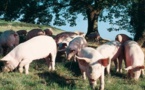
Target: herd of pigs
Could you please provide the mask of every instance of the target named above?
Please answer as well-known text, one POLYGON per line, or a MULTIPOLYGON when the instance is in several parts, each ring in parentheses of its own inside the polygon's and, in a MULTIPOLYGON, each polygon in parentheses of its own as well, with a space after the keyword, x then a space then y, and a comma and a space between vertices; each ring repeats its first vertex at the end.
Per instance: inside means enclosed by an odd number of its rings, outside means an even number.
POLYGON ((125 66, 125 70, 127 70, 127 75, 128 77, 133 79, 138 80, 140 76, 144 74, 144 54, 141 48, 138 44, 138 43, 132 40, 131 38, 124 34, 119 34, 116 36, 114 41, 109 41, 105 43, 100 45, 96 48, 95 48, 88 46, 88 44, 84 34, 80 32, 63 32, 58 34, 54 36, 53 34, 53 30, 50 28, 45 30, 37 29, 33 29, 29 31, 23 30, 16 31, 12 30, 7 30, 1 33, 0 38, 0 53, 2 57, 0 60, 4 62, 4 66, 2 67, 2 71, 7 72, 12 71, 17 68, 18 68, 19 72, 23 74, 23 69, 24 67, 25 74, 29 74, 29 67, 30 63, 34 60, 39 60, 45 57, 49 70, 55 70, 55 62, 58 52, 63 53, 66 59, 68 60, 72 60, 77 61, 81 72, 83 76, 83 80, 88 78, 91 88, 94 89, 96 88, 96 82, 98 78, 100 81, 100 90, 104 90, 104 74, 106 69, 108 75, 109 73, 110 75, 111 62, 113 61, 115 65, 116 71, 121 73, 122 71, 122 61, 124 61, 125 66), (19 37, 23 37, 23 41, 22 38, 19 37))

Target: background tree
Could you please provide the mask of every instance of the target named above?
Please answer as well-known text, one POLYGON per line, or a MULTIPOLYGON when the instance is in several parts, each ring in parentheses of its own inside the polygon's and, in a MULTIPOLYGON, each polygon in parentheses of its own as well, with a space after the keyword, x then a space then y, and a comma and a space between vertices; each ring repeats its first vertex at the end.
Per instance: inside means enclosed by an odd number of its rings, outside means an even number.
POLYGON ((145 0, 134 0, 136 1, 132 2, 132 6, 129 12, 130 12, 131 20, 130 22, 133 27, 132 33, 133 32, 135 32, 134 39, 136 41, 142 45, 145 39, 145 0))
MULTIPOLYGON (((4 20, 9 20, 13 21, 17 19, 24 22, 34 23, 41 24, 49 25, 52 20, 54 21, 53 25, 59 25, 57 26, 66 25, 66 23, 69 23, 71 27, 76 25, 77 14, 81 14, 85 17, 83 18, 88 20, 88 26, 87 35, 92 32, 98 32, 98 20, 99 16, 101 19, 99 20, 106 20, 108 17, 111 24, 113 21, 113 17, 119 17, 119 16, 122 11, 122 7, 123 7, 128 4, 129 1, 125 0, 16 0, 1 0, 0 3, 0 8, 3 10, 0 10, 1 11, 0 14, 4 16, 4 20), (103 14, 102 15, 104 9, 105 9, 109 11, 108 16, 104 17, 103 14), (116 13, 113 15, 111 15, 111 13, 116 13), (119 10, 119 12, 115 12, 119 10), (53 18, 54 16, 54 20, 53 18)), ((122 23, 121 22, 118 22, 121 27, 125 27, 125 25, 128 26, 125 23, 125 18, 122 19, 124 19, 122 23)), ((111 28, 110 32, 112 30, 111 28)))

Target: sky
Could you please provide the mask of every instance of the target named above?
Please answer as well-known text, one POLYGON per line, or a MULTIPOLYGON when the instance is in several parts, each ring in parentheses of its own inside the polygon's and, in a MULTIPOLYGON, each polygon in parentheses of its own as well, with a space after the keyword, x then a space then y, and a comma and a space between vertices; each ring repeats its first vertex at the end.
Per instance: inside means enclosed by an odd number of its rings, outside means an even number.
MULTIPOLYGON (((118 34, 122 34, 120 33, 125 34, 129 36, 132 37, 134 36, 131 36, 131 34, 125 30, 115 31, 110 31, 112 32, 107 31, 107 28, 110 28, 112 26, 107 22, 98 22, 98 28, 100 35, 103 39, 111 40, 115 40, 115 36, 118 34)), ((87 24, 87 20, 83 20, 83 16, 79 15, 78 14, 78 19, 76 20, 77 24, 76 26, 72 27, 71 28, 68 24, 65 26, 55 26, 51 25, 51 26, 62 29, 62 30, 69 31, 80 31, 86 33, 87 33, 87 29, 88 25, 87 24)))

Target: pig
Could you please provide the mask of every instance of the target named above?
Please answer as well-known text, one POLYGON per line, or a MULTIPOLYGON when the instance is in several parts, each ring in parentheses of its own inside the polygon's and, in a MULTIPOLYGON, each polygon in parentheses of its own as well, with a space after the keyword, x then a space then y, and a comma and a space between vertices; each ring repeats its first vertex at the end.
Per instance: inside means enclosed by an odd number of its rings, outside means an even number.
POLYGON ((84 32, 76 31, 75 32, 75 33, 84 37, 85 37, 85 36, 84 32))
POLYGON ((100 90, 104 90, 104 70, 106 66, 107 66, 109 62, 109 58, 104 58, 98 51, 91 47, 84 47, 84 49, 83 47, 79 53, 78 51, 78 55, 75 56, 78 61, 79 67, 83 75, 83 78, 86 79, 86 75, 92 88, 93 89, 97 88, 96 87, 98 77, 100 81, 100 90))
POLYGON ((49 29, 44 29, 45 34, 51 36, 53 36, 53 32, 54 33, 52 28, 47 28, 49 29))
POLYGON ((123 48, 123 47, 120 42, 116 41, 111 41, 107 42, 97 47, 96 50, 101 53, 104 57, 104 58, 109 57, 110 60, 108 61, 110 61, 107 67, 106 66, 107 74, 110 74, 111 61, 114 61, 117 73, 118 71, 121 72, 122 72, 122 61, 124 57, 123 56, 123 50, 122 52, 123 48), (119 67, 118 69, 117 57, 119 61, 119 67))
POLYGON ((71 32, 64 32, 57 34, 54 38, 57 44, 60 43, 68 37, 72 37, 78 35, 77 33, 71 32))
POLYGON ((29 31, 26 36, 26 40, 28 40, 36 36, 41 35, 45 35, 45 32, 41 29, 33 29, 29 31))
POLYGON ((131 38, 125 34, 118 34, 117 36, 116 34, 115 40, 120 42, 122 44, 127 41, 130 40, 132 40, 132 38, 131 38))
POLYGON ((75 38, 71 41, 70 41, 66 49, 66 52, 67 60, 69 60, 73 57, 83 48, 88 46, 88 44, 85 38, 81 36, 75 38))
POLYGON ((18 30, 17 32, 19 36, 19 43, 25 42, 26 40, 27 30, 18 30))
POLYGON ((48 36, 40 35, 41 36, 37 36, 26 41, 18 45, 10 52, 0 60, 1 61, 6 61, 6 63, 3 68, 3 71, 7 72, 12 71, 16 68, 19 67, 19 72, 22 73, 23 73, 23 66, 25 69, 25 74, 29 74, 29 67, 30 63, 34 60, 38 60, 42 58, 45 58, 49 68, 49 70, 55 70, 55 61, 57 50, 56 42, 55 41, 52 37, 48 36))
POLYGON ((19 36, 26 36, 27 34, 27 30, 18 30, 17 32, 19 36))
POLYGON ((128 41, 126 41, 124 45, 125 49, 125 56, 126 66, 125 70, 129 71, 128 72, 128 77, 129 77, 135 80, 138 80, 141 74, 143 75, 144 73, 144 54, 141 48, 137 42, 130 40, 128 41))
POLYGON ((63 32, 61 33, 56 35, 54 38, 57 44, 59 52, 60 50, 61 52, 61 50, 66 48, 69 42, 74 38, 78 36, 81 36, 73 32, 63 32))
POLYGON ((74 40, 72 39, 78 36, 71 36, 73 37, 68 37, 66 38, 61 42, 57 44, 58 46, 59 51, 63 51, 64 48, 65 50, 71 40, 74 40))
POLYGON ((1 53, 2 55, 6 55, 9 51, 19 44, 19 35, 17 34, 18 33, 13 30, 7 30, 3 32, 0 37, 0 41, 1 53))
POLYGON ((64 56, 66 59, 67 56, 66 51, 66 47, 67 49, 68 45, 70 42, 70 41, 74 40, 72 39, 79 36, 75 35, 77 36, 73 35, 75 36, 65 38, 63 41, 57 44, 58 52, 58 53, 61 57, 61 55, 66 55, 64 56))

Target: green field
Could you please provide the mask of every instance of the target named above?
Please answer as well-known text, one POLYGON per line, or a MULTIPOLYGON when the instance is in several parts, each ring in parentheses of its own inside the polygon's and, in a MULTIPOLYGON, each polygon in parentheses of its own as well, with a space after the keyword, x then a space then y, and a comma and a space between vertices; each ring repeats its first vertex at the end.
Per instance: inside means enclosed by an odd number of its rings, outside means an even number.
MULTIPOLYGON (((8 73, 0 71, 0 90, 90 90, 90 87, 88 81, 83 80, 79 69, 78 67, 78 63, 73 61, 68 61, 64 58, 63 54, 62 56, 56 58, 56 71, 52 72, 49 72, 45 60, 42 59, 37 61, 33 61, 30 65, 30 69, 29 70, 30 74, 29 75, 21 74, 16 69, 14 72, 10 72, 8 73)), ((126 71, 123 70, 123 73, 116 73, 115 70, 113 63, 112 62, 111 71, 111 75, 105 75, 105 90, 145 90, 145 78, 143 77, 142 77, 137 81, 131 80, 126 77, 126 71)), ((10 22, 0 21, 0 31, 11 29, 15 30, 19 30, 24 29, 29 30, 35 28, 40 28, 44 29, 49 27, 51 26, 41 26, 32 24, 20 23, 10 22)), ((56 34, 62 32, 63 30, 58 29, 54 27, 51 27, 54 29, 55 33, 56 34)), ((96 46, 97 48, 97 43, 95 43, 89 42, 89 45, 95 48, 96 46)), ((98 82, 98 89, 99 87, 99 80, 98 82)))
POLYGON ((32 29, 39 28, 43 30, 48 28, 52 28, 54 31, 54 33, 55 35, 59 33, 65 31, 58 28, 52 27, 53 26, 41 25, 32 24, 28 23, 30 24, 26 23, 14 22, 8 22, 1 20, 0 21, 0 31, 10 30, 11 29, 16 31, 19 30, 27 30, 28 31, 32 29))

